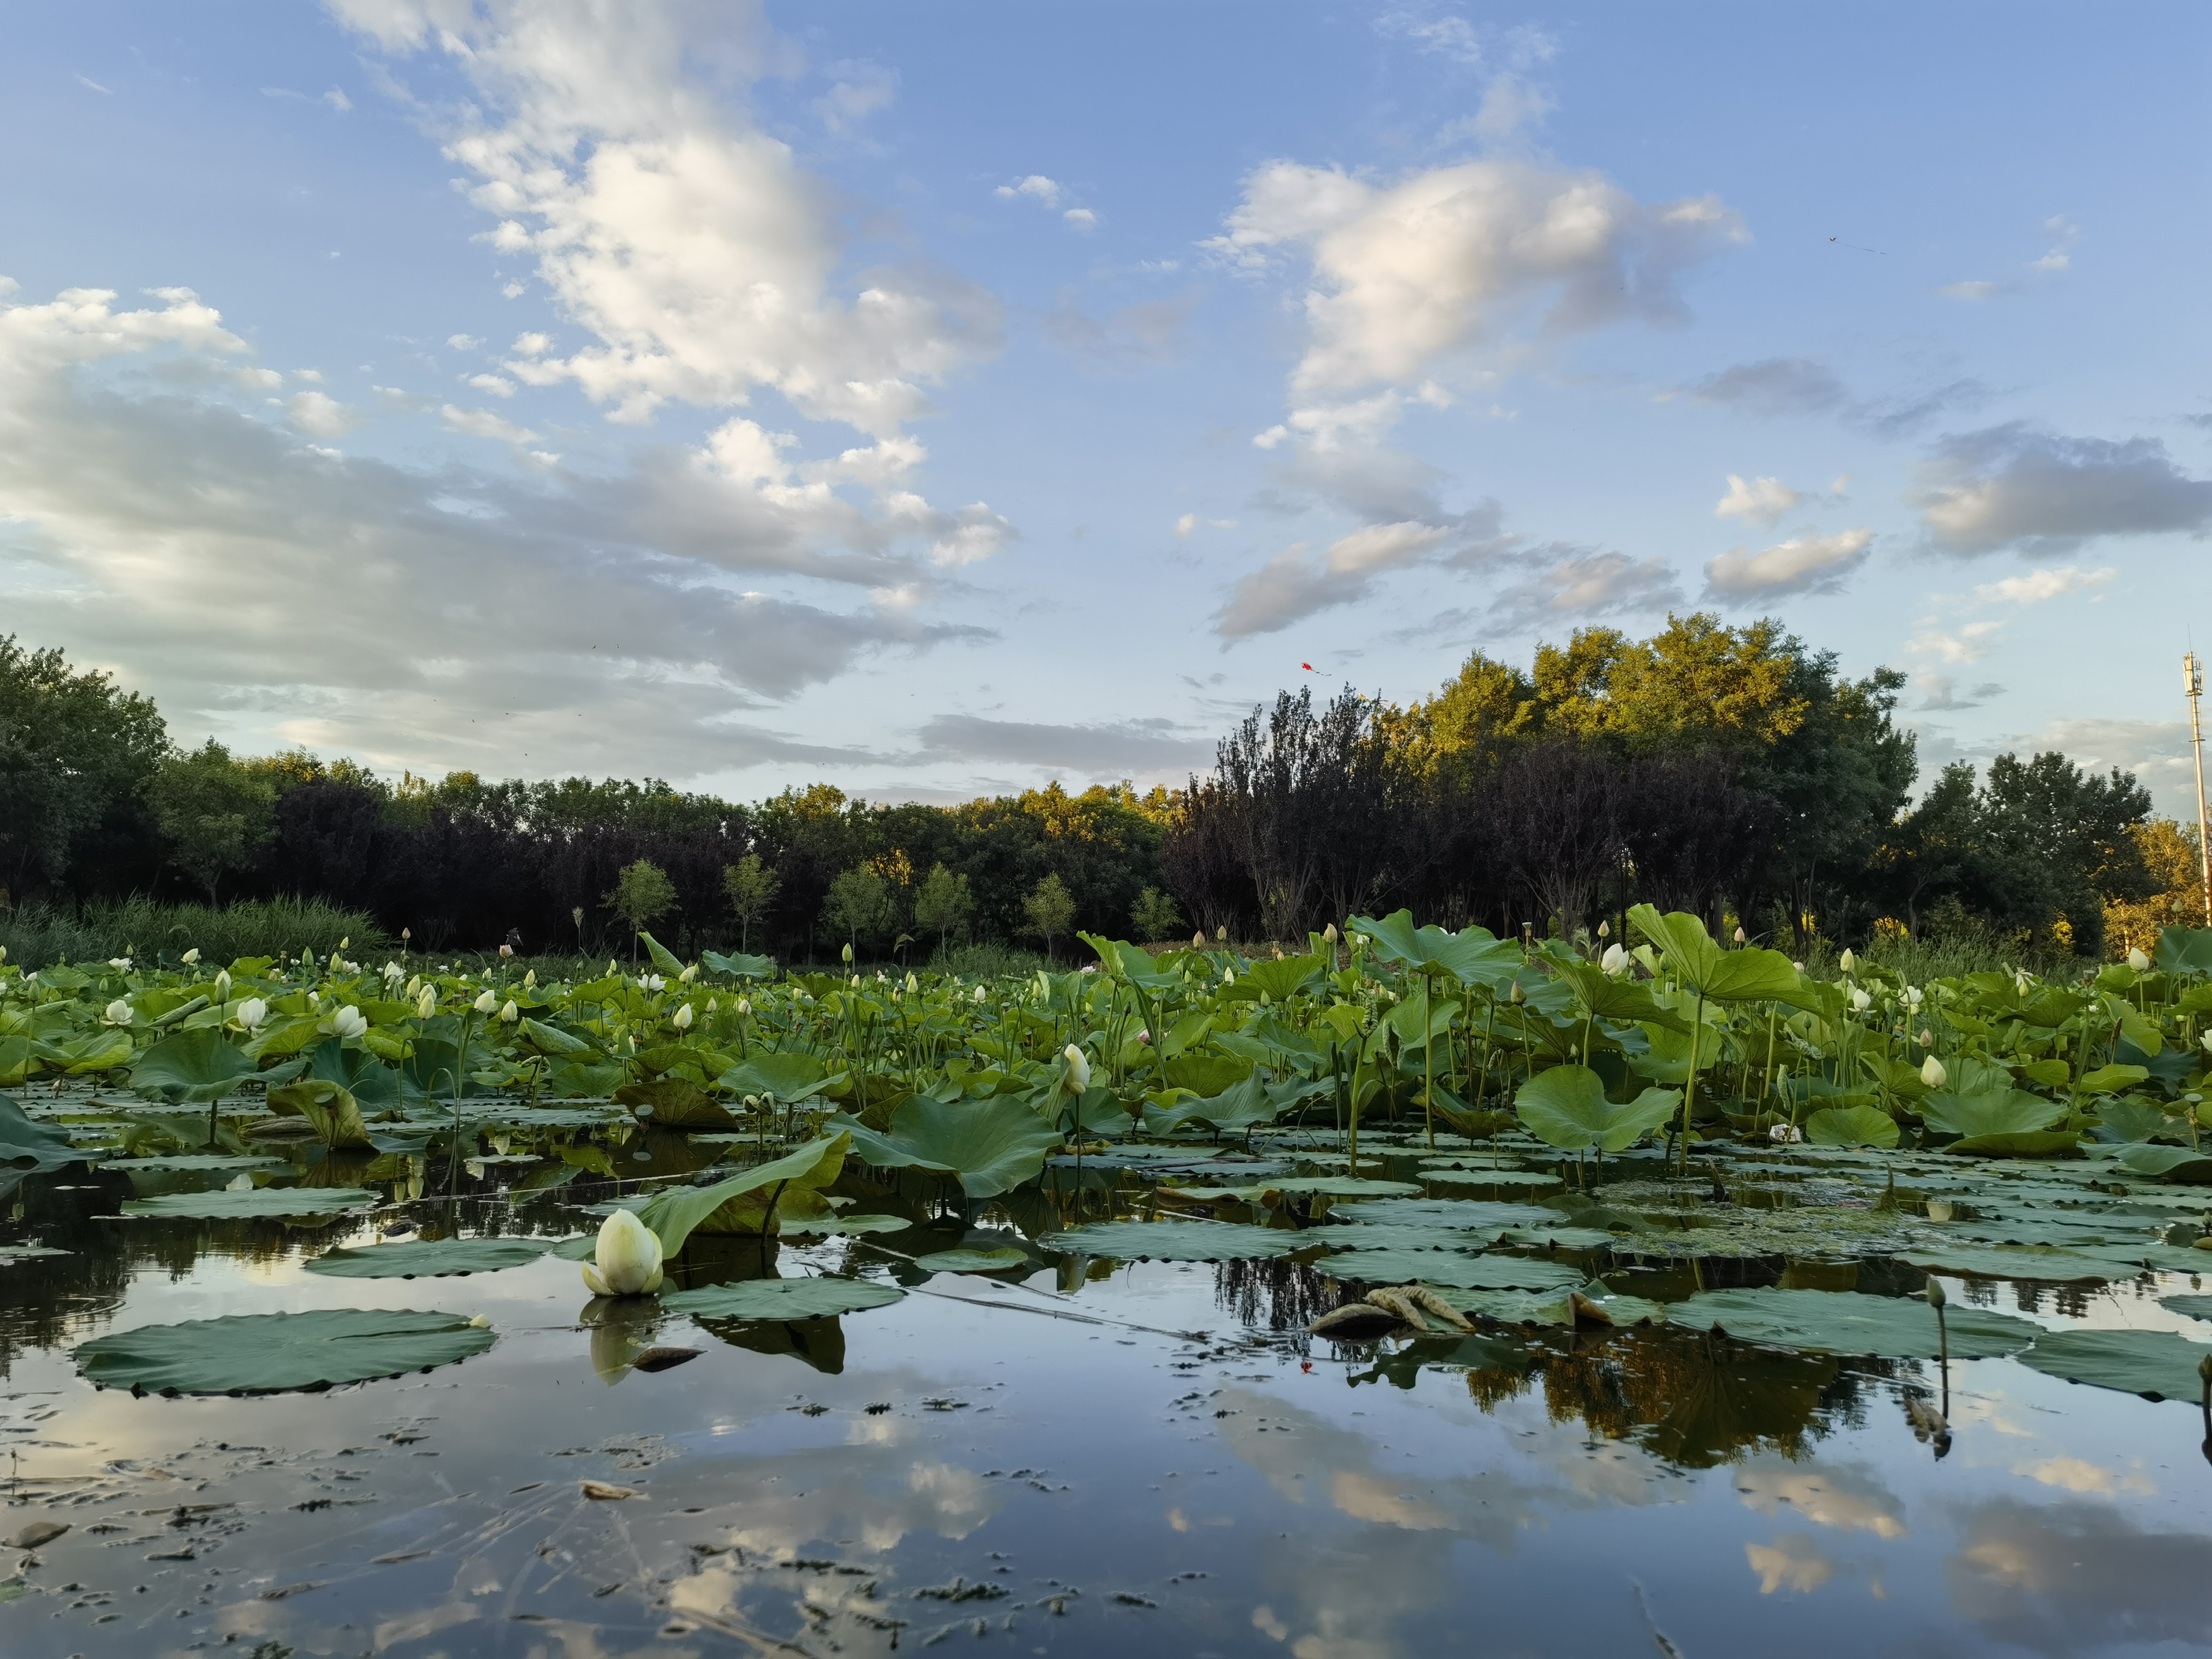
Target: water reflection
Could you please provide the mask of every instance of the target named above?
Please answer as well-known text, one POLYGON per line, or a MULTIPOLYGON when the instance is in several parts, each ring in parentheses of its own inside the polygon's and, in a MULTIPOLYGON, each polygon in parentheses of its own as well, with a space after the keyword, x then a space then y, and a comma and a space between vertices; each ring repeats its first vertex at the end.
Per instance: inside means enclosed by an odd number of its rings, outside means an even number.
POLYGON ((2147 1648, 2169 1642, 2199 1650, 2212 1644, 2212 1597, 2206 1589, 2207 1539, 2203 1533, 2148 1531, 2115 1507, 2071 1501, 2042 1506, 1997 1497, 1953 1510, 1960 1543, 1945 1564, 1945 1577, 1954 1609, 1996 1639, 2039 1654, 2070 1655, 2123 1644, 2147 1648))

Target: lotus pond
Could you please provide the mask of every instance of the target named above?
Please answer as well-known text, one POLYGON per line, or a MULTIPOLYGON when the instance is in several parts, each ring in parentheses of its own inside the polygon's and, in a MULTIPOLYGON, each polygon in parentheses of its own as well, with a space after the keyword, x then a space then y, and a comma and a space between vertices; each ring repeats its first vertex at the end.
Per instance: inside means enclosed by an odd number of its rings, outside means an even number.
POLYGON ((1817 981, 1774 952, 1717 944, 1692 916, 1633 911, 1633 939, 1532 945, 1365 918, 1280 956, 1091 943, 1093 969, 978 985, 921 976, 782 974, 763 959, 713 956, 550 984, 491 965, 267 959, 0 966, 0 1358, 2 1644, 12 1655, 878 1654, 909 1650, 1375 1656, 1432 1653, 2182 1654, 2212 1644, 2212 1148, 2199 1148, 2212 933, 2169 931, 2156 952, 2067 984, 1998 973, 1910 987, 1864 963, 1817 981))

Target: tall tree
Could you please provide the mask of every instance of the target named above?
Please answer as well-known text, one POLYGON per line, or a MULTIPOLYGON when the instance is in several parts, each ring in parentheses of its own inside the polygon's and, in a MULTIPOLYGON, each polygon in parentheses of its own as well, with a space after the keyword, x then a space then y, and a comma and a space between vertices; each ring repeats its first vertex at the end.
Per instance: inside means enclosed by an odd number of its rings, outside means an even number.
POLYGON ((78 854, 106 822, 130 813, 168 746, 165 726, 150 698, 121 691, 104 672, 73 671, 59 650, 30 651, 9 636, 0 637, 0 885, 19 896, 37 883, 58 883, 70 874, 78 854))
POLYGON ((216 902, 219 883, 224 877, 247 869, 273 832, 276 800, 275 786, 233 759, 228 750, 210 737, 202 748, 165 757, 146 787, 147 798, 168 848, 167 862, 204 890, 211 906, 216 902))

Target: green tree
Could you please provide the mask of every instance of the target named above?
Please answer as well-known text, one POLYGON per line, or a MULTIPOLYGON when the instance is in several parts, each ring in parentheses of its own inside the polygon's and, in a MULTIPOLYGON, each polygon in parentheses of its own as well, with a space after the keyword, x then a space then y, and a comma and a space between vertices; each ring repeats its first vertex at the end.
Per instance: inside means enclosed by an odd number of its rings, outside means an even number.
POLYGON ((895 919, 890 886, 878 872, 864 863, 844 871, 831 881, 823 915, 823 924, 833 934, 842 934, 858 953, 863 941, 873 941, 895 919))
POLYGON ((2105 907, 2148 898, 2157 888, 2132 831, 2149 817, 2150 797, 2130 775, 2113 768, 2106 778, 2087 773, 2060 753, 2046 750, 2025 762, 2008 753, 1992 760, 1978 799, 1980 876, 1993 917, 1999 924, 2031 928, 2039 939, 2052 936, 2084 955, 2101 955, 2105 907))
POLYGON ((35 879, 58 883, 71 868, 80 844, 112 817, 137 812, 143 789, 169 746, 164 725, 152 701, 139 694, 121 692, 105 672, 74 672, 59 650, 29 651, 10 636, 0 637, 0 885, 20 896, 35 879))
POLYGON ((1053 954, 1054 939, 1067 932, 1073 921, 1075 908, 1074 899, 1056 872, 1042 878, 1022 903, 1026 932, 1043 939, 1048 958, 1053 954))
POLYGON ((723 884, 733 914, 741 924, 740 950, 749 950, 749 929, 753 923, 763 920, 772 912, 781 888, 781 877, 764 865, 757 854, 748 853, 736 864, 724 868, 723 884))
POLYGON ((1139 894, 1132 910, 1132 929, 1138 941, 1153 941, 1178 937, 1183 926, 1183 916, 1173 899, 1156 887, 1147 885, 1139 894))
POLYGON ((968 875, 951 872, 941 862, 933 865, 917 892, 914 908, 917 926, 939 932, 941 951, 951 931, 965 926, 975 912, 975 902, 968 875))
POLYGON ((665 871, 649 860, 641 859, 622 869, 615 888, 603 897, 605 904, 629 924, 633 932, 633 960, 636 959, 638 947, 635 936, 673 908, 678 899, 675 887, 665 871))
POLYGON ((169 755, 162 760, 146 787, 146 795, 159 830, 168 844, 167 863, 204 889, 210 907, 216 902, 218 884, 225 875, 250 867, 256 854, 272 836, 276 787, 233 757, 211 737, 201 749, 169 755))

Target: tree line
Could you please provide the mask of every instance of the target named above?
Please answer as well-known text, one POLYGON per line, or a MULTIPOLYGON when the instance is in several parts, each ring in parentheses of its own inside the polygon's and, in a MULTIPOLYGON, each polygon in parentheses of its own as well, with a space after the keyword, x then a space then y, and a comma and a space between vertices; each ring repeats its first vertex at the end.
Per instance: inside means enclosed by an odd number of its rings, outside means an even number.
POLYGON ((1902 677, 1887 669, 1855 681, 1771 621, 1734 629, 1698 614, 1640 641, 1598 627, 1538 649, 1528 671, 1475 653, 1435 696, 1401 707, 1347 690, 1328 700, 1286 691, 1222 738, 1214 769, 1182 790, 1053 787, 950 806, 867 802, 823 783, 744 805, 653 781, 383 778, 347 760, 175 746, 153 701, 48 651, 0 638, 0 884, 9 902, 64 906, 132 894, 223 900, 299 896, 368 912, 426 951, 486 947, 511 939, 532 952, 607 951, 645 925, 690 948, 747 949, 790 960, 930 952, 966 940, 1024 941, 1054 951, 1081 928, 1156 940, 1193 928, 1284 939, 1360 911, 1407 906, 1425 918, 1508 932, 1587 929, 1643 899, 1805 946, 1972 922, 2029 950, 2097 952, 2110 918, 2124 933, 2201 903, 2185 836, 2126 774, 2088 775, 2055 752, 1946 767, 1917 801, 1915 744, 1893 720, 1902 677))

